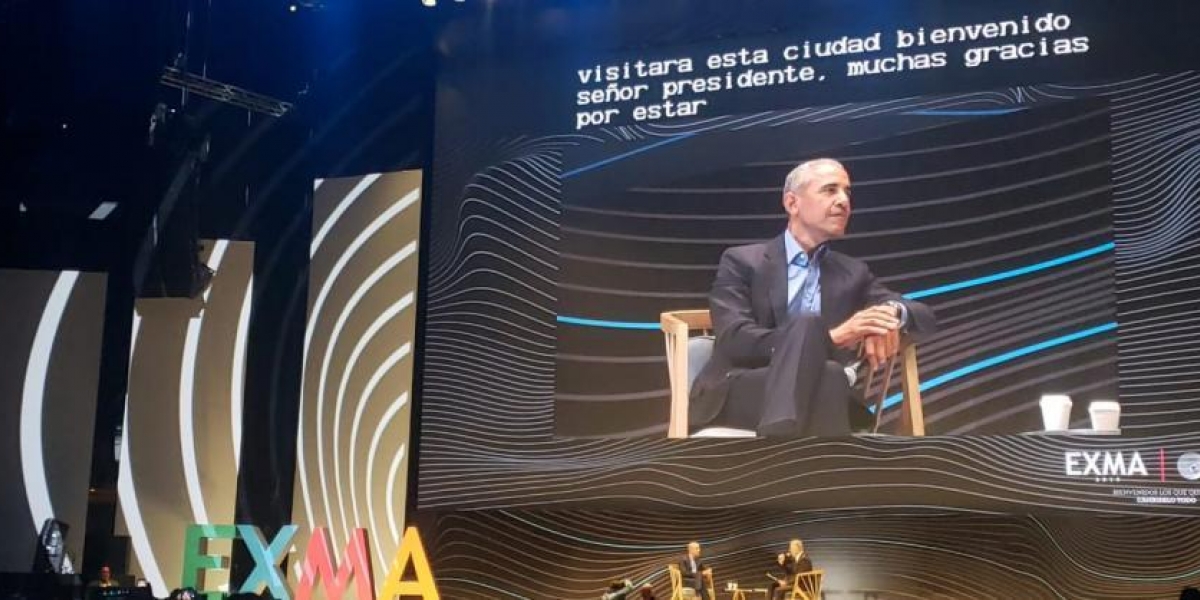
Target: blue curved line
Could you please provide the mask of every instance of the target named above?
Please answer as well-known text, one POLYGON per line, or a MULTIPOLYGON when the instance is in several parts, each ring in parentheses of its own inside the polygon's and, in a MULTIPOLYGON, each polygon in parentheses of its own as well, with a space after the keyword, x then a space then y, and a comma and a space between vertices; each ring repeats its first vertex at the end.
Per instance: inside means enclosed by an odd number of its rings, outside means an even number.
POLYGON ((903 296, 909 299, 918 299, 1000 281, 1059 266, 1094 256, 1114 249, 1115 245, 1112 241, 1097 246, 1060 257, 990 275, 909 293, 903 296))
POLYGON ((656 148, 680 141, 696 135, 694 131, 673 136, 617 155, 564 172, 560 174, 560 180, 574 177, 581 174, 656 148))
MULTIPOLYGON (((1117 322, 1110 322, 1104 324, 1057 337, 1016 349, 969 364, 920 383, 920 392, 937 388, 949 382, 991 367, 1006 363, 1031 354, 1104 333, 1115 330, 1117 326, 1117 322)), ((885 409, 889 408, 900 402, 902 396, 899 392, 885 399, 884 404, 885 409)))
POLYGON ((1008 114, 1019 111, 1024 110, 1024 108, 1006 108, 1002 109, 978 109, 974 110, 966 109, 959 110, 953 109, 927 109, 908 111, 901 113, 905 115, 926 116, 994 116, 1008 114))
POLYGON ((629 322, 582 318, 577 317, 563 316, 560 315, 555 318, 558 323, 582 326, 620 329, 643 330, 660 330, 660 324, 656 322, 629 322))
MULTIPOLYGON (((1005 280, 1052 268, 1091 257, 1115 249, 1113 241, 1046 261, 985 276, 908 293, 902 296, 914 300, 1005 280)), ((660 324, 656 322, 638 322, 595 319, 559 315, 555 318, 558 323, 581 326, 634 330, 660 330, 660 324)))

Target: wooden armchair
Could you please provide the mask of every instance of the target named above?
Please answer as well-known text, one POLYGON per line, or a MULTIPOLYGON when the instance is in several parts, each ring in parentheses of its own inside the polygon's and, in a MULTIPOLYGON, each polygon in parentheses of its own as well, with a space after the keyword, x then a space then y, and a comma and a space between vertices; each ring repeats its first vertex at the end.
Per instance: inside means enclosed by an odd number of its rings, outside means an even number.
MULTIPOLYGON (((664 312, 660 316, 660 327, 664 334, 671 396, 668 430, 668 438, 688 438, 688 414, 689 392, 694 372, 698 374, 701 364, 694 364, 690 361, 691 347, 712 349, 712 322, 709 310, 681 310, 664 312), (693 332, 702 332, 702 339, 692 339, 693 332), (707 345, 697 345, 700 341, 707 345)), ((924 436, 925 432, 916 349, 914 343, 904 343, 898 354, 902 392, 901 419, 899 431, 901 435, 924 436)), ((895 363, 895 359, 885 369, 885 379, 876 413, 876 430, 878 427, 882 399, 886 392, 895 363)), ((872 382, 869 375, 865 387, 870 391, 872 382)), ((707 351, 702 359, 707 361, 707 351)))
POLYGON ((808 572, 797 573, 793 582, 793 587, 788 596, 786 596, 787 600, 821 600, 822 596, 823 576, 825 572, 821 569, 815 569, 808 572))
MULTIPOLYGON (((690 588, 684 588, 682 572, 677 564, 672 563, 667 566, 671 587, 671 593, 670 600, 685 600, 685 590, 690 588)), ((711 571, 703 574, 705 585, 708 591, 709 597, 715 598, 715 587, 711 571)), ((694 597, 689 594, 688 598, 694 597)))
POLYGON ((668 571, 671 587, 671 593, 670 600, 683 600, 683 595, 682 574, 677 564, 668 564, 668 571))

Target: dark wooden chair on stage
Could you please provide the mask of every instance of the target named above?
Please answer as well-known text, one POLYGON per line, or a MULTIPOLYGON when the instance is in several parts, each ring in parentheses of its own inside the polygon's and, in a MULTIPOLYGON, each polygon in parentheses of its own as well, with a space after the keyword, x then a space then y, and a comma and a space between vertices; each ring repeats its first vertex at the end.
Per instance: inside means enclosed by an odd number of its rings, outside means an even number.
MULTIPOLYGON (((710 310, 680 310, 660 313, 660 326, 665 339, 671 397, 668 430, 668 438, 689 438, 688 411, 690 385, 711 357, 715 341, 710 310)), ((904 343, 898 354, 902 392, 900 435, 925 436, 925 431, 915 343, 904 343)), ((709 428, 696 433, 693 437, 753 437, 755 432, 722 428, 709 428)), ((885 380, 880 399, 886 394, 886 388, 896 363, 895 358, 885 368, 885 380)), ((868 375, 865 388, 871 390, 872 380, 868 375)), ((875 430, 880 420, 877 416, 875 430)))

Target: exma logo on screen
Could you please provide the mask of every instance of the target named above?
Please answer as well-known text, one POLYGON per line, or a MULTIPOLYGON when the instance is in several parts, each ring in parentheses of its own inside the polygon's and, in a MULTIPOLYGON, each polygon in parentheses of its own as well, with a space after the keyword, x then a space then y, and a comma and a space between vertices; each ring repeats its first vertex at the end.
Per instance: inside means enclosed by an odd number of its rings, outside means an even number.
POLYGON ((1130 452, 1120 451, 1065 451, 1065 474, 1074 477, 1094 477, 1097 482, 1119 481, 1123 478, 1138 477, 1148 477, 1149 473, 1140 452, 1136 450, 1130 452))
POLYGON ((1200 481, 1200 454, 1193 452, 1183 453, 1175 462, 1175 469, 1168 469, 1169 464, 1166 449, 1158 449, 1147 453, 1147 458, 1143 458, 1143 453, 1138 450, 1073 450, 1064 452, 1064 474, 1071 477, 1083 477, 1092 478, 1098 482, 1119 482, 1124 479, 1135 480, 1157 480, 1161 482, 1168 481, 1168 471, 1177 471, 1182 478, 1188 481, 1200 481))
POLYGON ((440 600, 429 563, 417 529, 413 526, 407 529, 389 568, 380 594, 376 596, 367 531, 361 528, 353 530, 340 561, 335 554, 328 530, 322 526, 314 529, 303 560, 297 589, 293 592, 279 566, 291 546, 291 541, 298 529, 296 525, 285 525, 268 545, 257 525, 215 525, 195 524, 188 527, 185 542, 182 581, 181 587, 197 589, 211 600, 222 600, 227 595, 223 591, 200 589, 203 572, 227 568, 227 556, 207 554, 208 540, 241 540, 255 562, 255 567, 238 588, 238 593, 256 593, 264 587, 278 600, 308 600, 313 597, 318 585, 323 585, 327 600, 339 600, 346 596, 353 581, 354 597, 360 600, 390 599, 402 597, 415 597, 427 600, 440 600), (410 566, 414 579, 403 579, 410 566))

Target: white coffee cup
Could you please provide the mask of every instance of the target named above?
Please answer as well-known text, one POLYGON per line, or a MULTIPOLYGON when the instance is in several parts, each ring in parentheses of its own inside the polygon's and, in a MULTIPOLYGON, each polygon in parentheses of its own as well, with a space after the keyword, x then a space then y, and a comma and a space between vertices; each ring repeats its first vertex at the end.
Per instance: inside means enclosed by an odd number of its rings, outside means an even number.
POLYGON ((1119 430, 1121 408, 1119 403, 1115 401, 1094 401, 1090 403, 1088 411, 1091 417, 1092 429, 1096 431, 1114 432, 1119 430))
POLYGON ((1044 427, 1045 431, 1064 431, 1069 429, 1072 401, 1069 396, 1058 394, 1043 395, 1040 401, 1044 427))

